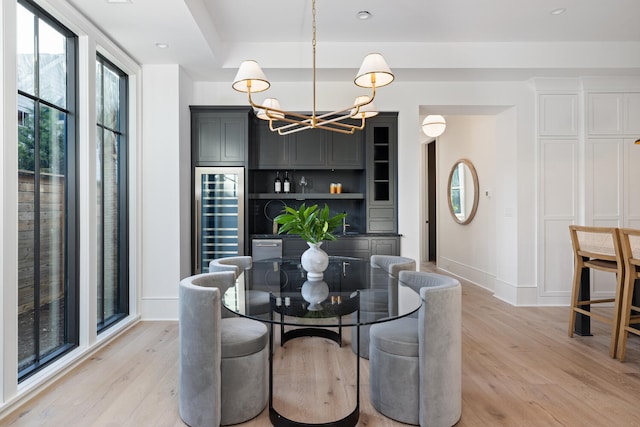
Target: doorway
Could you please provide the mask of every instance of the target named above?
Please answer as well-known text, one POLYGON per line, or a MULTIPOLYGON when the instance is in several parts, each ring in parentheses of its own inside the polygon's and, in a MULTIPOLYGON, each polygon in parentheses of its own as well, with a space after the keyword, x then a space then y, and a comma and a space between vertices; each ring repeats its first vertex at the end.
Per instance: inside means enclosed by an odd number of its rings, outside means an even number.
POLYGON ((426 193, 426 197, 422 197, 424 205, 423 209, 424 215, 423 234, 422 238, 423 244, 423 262, 436 263, 437 257, 437 214, 436 203, 437 197, 436 162, 436 139, 424 144, 422 149, 424 170, 422 174, 426 193))
POLYGON ((435 263, 437 258, 436 231, 437 230, 436 199, 436 140, 435 140, 427 144, 428 169, 427 180, 428 202, 428 222, 429 242, 428 261, 435 263))

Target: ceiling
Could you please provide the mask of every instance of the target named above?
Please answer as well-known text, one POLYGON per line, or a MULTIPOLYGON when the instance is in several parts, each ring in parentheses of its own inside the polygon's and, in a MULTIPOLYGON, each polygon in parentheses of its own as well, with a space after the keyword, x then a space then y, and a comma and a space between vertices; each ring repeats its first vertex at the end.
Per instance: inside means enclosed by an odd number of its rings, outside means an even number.
MULTIPOLYGON (((441 80, 523 80, 535 76, 566 76, 607 74, 640 75, 640 0, 451 0, 435 2, 431 0, 316 0, 318 80, 340 80, 353 77, 363 57, 374 50, 383 53, 398 79, 441 80), (358 19, 358 11, 370 11, 370 20, 358 19), (557 8, 565 8, 566 12, 556 15, 550 13, 557 8)), ((241 61, 245 59, 257 59, 271 80, 309 80, 311 63, 311 0, 116 0, 67 0, 140 64, 179 64, 196 81, 231 81, 241 61), (157 43, 167 44, 165 49, 157 48, 157 43)))

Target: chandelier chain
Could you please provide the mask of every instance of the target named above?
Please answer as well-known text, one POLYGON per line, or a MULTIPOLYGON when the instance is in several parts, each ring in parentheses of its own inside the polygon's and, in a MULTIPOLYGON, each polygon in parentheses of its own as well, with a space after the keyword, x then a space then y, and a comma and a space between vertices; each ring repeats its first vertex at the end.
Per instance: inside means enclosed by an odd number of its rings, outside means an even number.
POLYGON ((312 121, 315 126, 316 120, 316 9, 315 5, 316 1, 312 0, 312 46, 313 68, 313 102, 312 121))

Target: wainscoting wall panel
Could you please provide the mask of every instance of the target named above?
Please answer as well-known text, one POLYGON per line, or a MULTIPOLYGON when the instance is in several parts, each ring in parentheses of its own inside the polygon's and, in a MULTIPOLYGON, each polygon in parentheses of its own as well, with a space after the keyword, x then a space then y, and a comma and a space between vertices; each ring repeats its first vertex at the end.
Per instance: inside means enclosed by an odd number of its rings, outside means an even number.
POLYGON ((579 201, 579 141, 581 122, 580 96, 577 91, 559 91, 555 88, 548 93, 540 92, 538 96, 538 119, 539 187, 538 199, 539 203, 538 254, 538 303, 544 305, 562 305, 567 303, 570 297, 573 259, 568 227, 577 220, 579 201))
POLYGON ((542 139, 540 143, 541 163, 541 211, 543 215, 542 228, 541 253, 544 257, 540 261, 543 266, 539 292, 540 296, 548 298, 568 298, 570 294, 570 287, 572 276, 572 270, 566 266, 573 264, 571 243, 569 238, 568 227, 575 221, 576 213, 578 186, 577 180, 578 174, 578 139, 542 139))
MULTIPOLYGON (((560 80, 539 79, 536 83, 538 110, 538 219, 538 304, 568 304, 573 273, 572 250, 568 230, 569 224, 640 228, 640 167, 640 146, 633 143, 640 135, 640 80, 628 78, 613 79, 580 78, 560 80)), ((591 297, 613 297, 615 279, 612 274, 598 273, 591 276, 591 297)))

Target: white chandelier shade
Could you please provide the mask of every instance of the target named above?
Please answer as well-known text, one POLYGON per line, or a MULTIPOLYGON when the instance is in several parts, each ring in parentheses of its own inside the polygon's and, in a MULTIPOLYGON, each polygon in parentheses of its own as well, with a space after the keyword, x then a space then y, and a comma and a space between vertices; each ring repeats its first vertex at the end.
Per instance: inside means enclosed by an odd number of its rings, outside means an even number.
POLYGON ((276 119, 280 119, 284 118, 284 114, 277 111, 281 110, 280 104, 278 100, 274 98, 268 98, 264 100, 263 104, 265 108, 259 109, 256 114, 257 117, 263 120, 268 120, 270 119, 269 114, 273 117, 276 119), (267 115, 267 110, 269 113, 267 115))
POLYGON ((373 103, 368 96, 360 96, 355 99, 354 105, 359 105, 365 103, 365 104, 357 108, 353 108, 351 111, 351 116, 355 118, 362 118, 366 119, 377 115, 378 113, 373 103))
POLYGON ((234 82, 232 86, 235 90, 246 93, 251 92, 261 92, 267 90, 270 86, 270 84, 261 68, 255 60, 247 60, 242 62, 235 77, 234 82))
POLYGON ((365 57, 357 74, 354 82, 357 86, 365 88, 383 87, 389 84, 394 80, 394 76, 382 55, 378 53, 371 53, 365 57))
POLYGON ((441 115, 428 115, 423 121, 422 125, 422 129, 425 134, 430 137, 437 137, 443 134, 446 128, 446 122, 445 118, 441 115))

